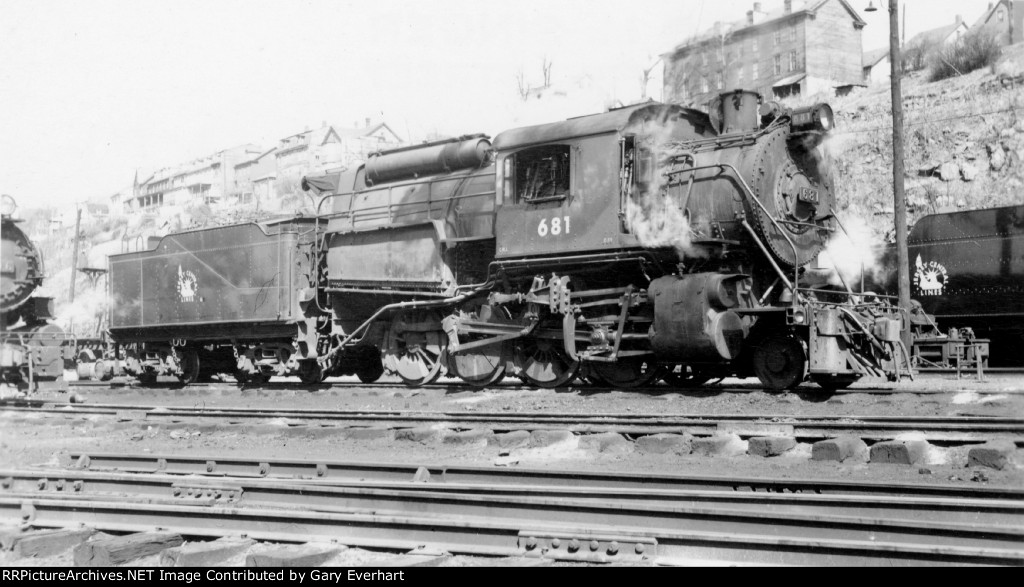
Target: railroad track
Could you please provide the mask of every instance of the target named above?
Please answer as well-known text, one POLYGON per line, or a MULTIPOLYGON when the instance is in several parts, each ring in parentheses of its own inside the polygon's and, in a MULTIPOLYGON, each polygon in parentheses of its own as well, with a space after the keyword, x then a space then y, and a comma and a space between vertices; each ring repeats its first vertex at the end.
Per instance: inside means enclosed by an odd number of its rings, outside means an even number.
POLYGON ((188 535, 214 537, 243 533, 260 540, 299 541, 330 539, 354 546, 403 550, 425 545, 457 554, 497 556, 538 555, 556 559, 597 562, 674 562, 695 560, 766 564, 1024 564, 1024 493, 1019 489, 779 479, 752 479, 530 470, 502 471, 482 468, 301 461, 256 461, 207 457, 76 454, 71 468, 0 472, 0 518, 46 528, 85 524, 106 531, 133 532, 161 528, 188 535))
POLYGON ((410 428, 437 425, 461 429, 486 428, 498 433, 520 430, 566 429, 577 434, 610 432, 640 436, 662 433, 686 433, 698 436, 706 436, 725 430, 745 437, 769 434, 785 434, 803 440, 817 440, 843 434, 857 435, 867 440, 890 439, 909 431, 922 433, 927 441, 939 443, 976 443, 995 436, 1019 436, 1024 447, 1024 419, 1008 417, 964 416, 913 417, 891 416, 805 416, 782 414, 731 415, 727 414, 641 414, 627 413, 473 412, 283 409, 196 407, 169 407, 135 404, 85 404, 30 402, 0 402, 0 412, 12 415, 31 415, 60 418, 73 417, 112 417, 121 420, 178 423, 193 421, 220 421, 227 425, 272 421, 285 426, 410 428))
MULTIPOLYGON (((318 392, 355 389, 390 391, 401 393, 420 393, 426 390, 437 390, 471 392, 476 390, 456 380, 433 383, 414 388, 410 388, 398 382, 383 382, 365 383, 354 381, 329 381, 319 385, 311 385, 289 381, 272 381, 257 386, 249 385, 241 386, 232 382, 202 382, 185 385, 169 379, 145 386, 133 381, 74 381, 67 383, 71 389, 129 389, 135 392, 156 392, 165 391, 199 393, 218 391, 251 392, 272 390, 285 391, 318 392)), ((735 383, 707 384, 690 388, 678 388, 662 384, 626 389, 601 386, 578 382, 565 389, 585 389, 591 392, 605 392, 620 391, 645 395, 661 395, 675 393, 712 395, 726 393, 747 393, 763 391, 763 387, 755 383, 735 383)), ((923 395, 956 393, 960 390, 895 387, 856 387, 827 393, 815 386, 809 385, 791 390, 791 394, 804 395, 811 398, 845 394, 918 394, 923 395)), ((487 390, 500 391, 523 391, 538 392, 536 388, 512 381, 507 381, 488 386, 487 390)), ((1023 390, 990 389, 980 388, 974 392, 981 394, 1024 394, 1023 390)), ((1024 374, 1024 369, 995 369, 991 373, 1001 375, 1024 374)), ((973 380, 972 375, 964 377, 964 383, 969 383, 973 380)), ((935 373, 955 373, 954 369, 935 373)))

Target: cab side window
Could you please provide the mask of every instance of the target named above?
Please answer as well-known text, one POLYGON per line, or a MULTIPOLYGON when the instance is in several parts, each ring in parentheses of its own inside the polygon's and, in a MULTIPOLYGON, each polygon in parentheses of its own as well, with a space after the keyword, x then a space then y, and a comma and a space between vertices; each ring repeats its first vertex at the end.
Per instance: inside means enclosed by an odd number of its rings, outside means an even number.
POLYGON ((549 145, 525 150, 515 155, 515 172, 516 198, 518 202, 541 202, 565 198, 570 193, 570 147, 566 145, 549 145))

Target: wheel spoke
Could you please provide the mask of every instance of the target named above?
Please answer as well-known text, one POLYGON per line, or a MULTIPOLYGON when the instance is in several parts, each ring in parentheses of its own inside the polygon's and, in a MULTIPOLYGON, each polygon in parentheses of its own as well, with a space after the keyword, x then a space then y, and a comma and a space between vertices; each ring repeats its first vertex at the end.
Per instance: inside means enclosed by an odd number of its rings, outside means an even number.
POLYGON ((579 369, 579 361, 571 361, 552 344, 547 341, 528 341, 524 343, 524 347, 517 350, 516 357, 524 380, 529 384, 544 388, 553 388, 563 386, 572 381, 579 369))

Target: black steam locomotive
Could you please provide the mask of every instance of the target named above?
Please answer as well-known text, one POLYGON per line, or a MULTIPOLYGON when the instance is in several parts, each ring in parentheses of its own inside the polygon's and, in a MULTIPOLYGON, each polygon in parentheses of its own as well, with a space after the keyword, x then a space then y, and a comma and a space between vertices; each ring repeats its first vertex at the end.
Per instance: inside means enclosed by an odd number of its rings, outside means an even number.
POLYGON ((75 345, 73 337, 53 322, 53 299, 35 294, 44 281, 43 257, 34 244, 18 226, 19 221, 14 218, 16 203, 10 196, 4 195, 0 204, 0 296, 0 392, 0 396, 13 395, 27 389, 33 392, 42 383, 55 382, 62 383, 65 361, 73 356, 75 345))
POLYGON ((827 388, 845 387, 864 375, 897 377, 908 361, 899 340, 904 321, 886 300, 819 285, 808 269, 838 226, 830 168, 816 147, 834 123, 827 104, 795 111, 760 104, 759 95, 739 90, 722 95, 709 114, 673 105, 648 103, 556 123, 508 130, 491 141, 478 135, 378 153, 363 165, 334 176, 305 178, 304 187, 324 195, 317 216, 193 231, 166 236, 150 250, 110 258, 111 335, 127 358, 128 370, 144 380, 171 373, 188 382, 228 367, 242 381, 258 381, 272 375, 297 375, 312 383, 330 375, 353 374, 371 382, 387 370, 414 387, 450 374, 479 387, 511 374, 534 386, 561 387, 578 377, 619 387, 639 387, 660 377, 683 386, 726 375, 757 376, 768 389, 786 389, 810 379, 827 388))

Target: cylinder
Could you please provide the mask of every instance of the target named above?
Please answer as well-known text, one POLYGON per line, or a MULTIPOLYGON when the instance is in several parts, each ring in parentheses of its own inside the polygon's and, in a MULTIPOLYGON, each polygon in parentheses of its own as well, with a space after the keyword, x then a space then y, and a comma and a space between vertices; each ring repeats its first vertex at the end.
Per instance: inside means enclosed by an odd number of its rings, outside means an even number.
POLYGON ((372 185, 450 172, 462 169, 481 167, 488 159, 491 145, 489 140, 481 134, 448 141, 386 152, 381 154, 371 156, 365 165, 365 173, 368 184, 372 185))

